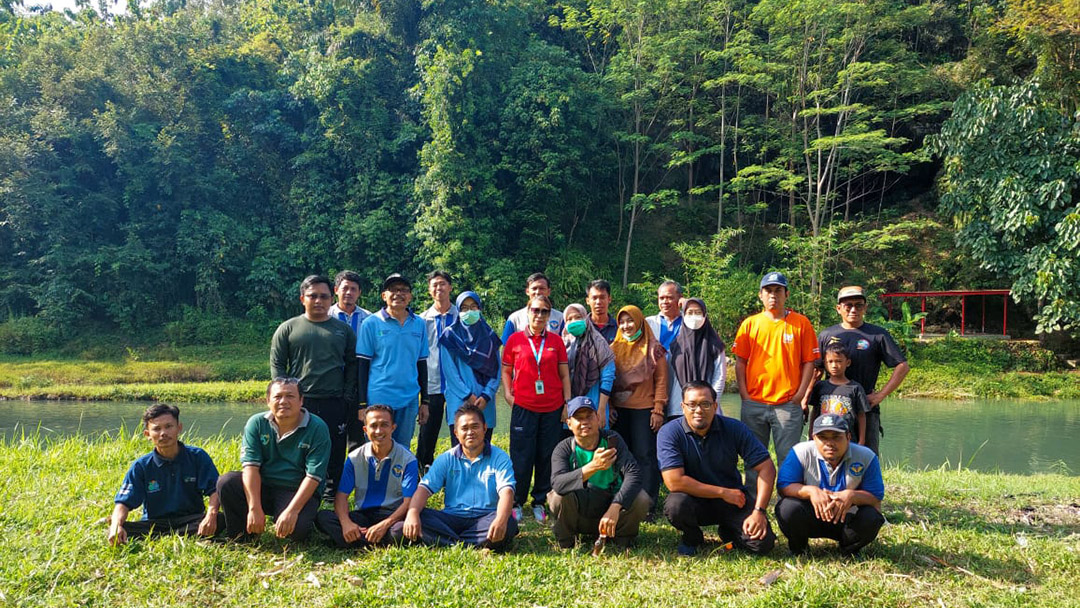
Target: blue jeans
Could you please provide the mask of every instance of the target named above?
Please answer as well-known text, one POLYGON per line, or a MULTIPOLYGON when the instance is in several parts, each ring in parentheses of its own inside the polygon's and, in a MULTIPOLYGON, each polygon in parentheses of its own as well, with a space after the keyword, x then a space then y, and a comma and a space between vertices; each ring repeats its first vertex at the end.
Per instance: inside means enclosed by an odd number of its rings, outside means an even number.
POLYGON ((393 440, 412 450, 411 444, 416 428, 416 421, 419 410, 419 403, 414 403, 402 408, 393 410, 393 419, 394 423, 397 427, 392 435, 393 440))
MULTIPOLYGON (((770 405, 744 399, 741 403, 741 421, 748 426, 758 440, 767 448, 771 434, 776 455, 776 465, 778 470, 790 451, 801 439, 804 420, 801 405, 792 402, 775 405, 770 405)), ((756 497, 757 489, 757 472, 749 468, 746 472, 746 488, 751 497, 756 497)))

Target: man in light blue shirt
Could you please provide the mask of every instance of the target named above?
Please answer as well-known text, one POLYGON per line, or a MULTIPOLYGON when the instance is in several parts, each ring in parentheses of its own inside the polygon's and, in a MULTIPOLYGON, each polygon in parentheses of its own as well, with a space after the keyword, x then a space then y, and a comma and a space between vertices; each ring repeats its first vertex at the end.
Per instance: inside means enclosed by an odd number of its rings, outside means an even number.
POLYGON ((364 430, 369 441, 349 454, 335 497, 333 511, 319 511, 316 520, 317 529, 328 535, 336 546, 344 548, 389 542, 391 537, 388 533, 394 524, 403 520, 418 483, 418 467, 416 458, 402 445, 393 441, 393 411, 386 405, 373 405, 364 410, 364 430), (355 491, 356 510, 349 511, 349 494, 355 491))
MULTIPOLYGON (((505 345, 512 334, 526 329, 529 325, 528 306, 511 313, 506 322, 501 337, 501 342, 505 345)), ((525 292, 529 300, 539 295, 550 298, 551 288, 549 279, 542 272, 537 272, 530 275, 526 280, 526 287, 525 292)), ((548 321, 547 330, 558 334, 562 333, 565 325, 562 311, 553 308, 548 321)))
POLYGON ((419 315, 425 322, 429 353, 427 361, 428 375, 429 414, 426 423, 419 428, 416 455, 421 467, 426 468, 433 462, 436 443, 441 429, 446 403, 446 375, 439 347, 439 339, 445 329, 456 322, 458 315, 458 307, 451 301, 452 279, 450 274, 441 270, 435 270, 428 275, 428 292, 434 304, 419 315))
MULTIPOLYGON (((357 304, 362 292, 360 286, 361 278, 356 272, 349 270, 343 270, 334 276, 334 291, 337 301, 329 310, 329 316, 346 323, 358 337, 361 324, 371 313, 357 304)), ((357 448, 366 441, 358 415, 359 409, 351 408, 347 413, 346 423, 347 445, 347 451, 351 452, 357 448)))
POLYGON ((390 274, 383 283, 381 295, 385 304, 384 308, 367 318, 362 325, 356 348, 360 359, 359 386, 360 406, 379 404, 389 405, 394 411, 394 422, 397 427, 393 435, 394 441, 410 447, 417 422, 424 425, 428 416, 428 401, 427 360, 429 353, 425 322, 408 308, 412 300, 412 283, 400 274, 390 274))
POLYGON ((498 551, 506 550, 519 529, 512 515, 515 481, 512 462, 504 451, 485 442, 486 427, 482 411, 476 405, 464 404, 455 413, 454 428, 460 445, 440 455, 420 483, 402 525, 394 527, 395 534, 430 545, 449 545, 461 543, 476 547, 486 547, 498 551), (428 498, 440 490, 444 490, 444 510, 424 509, 428 498))

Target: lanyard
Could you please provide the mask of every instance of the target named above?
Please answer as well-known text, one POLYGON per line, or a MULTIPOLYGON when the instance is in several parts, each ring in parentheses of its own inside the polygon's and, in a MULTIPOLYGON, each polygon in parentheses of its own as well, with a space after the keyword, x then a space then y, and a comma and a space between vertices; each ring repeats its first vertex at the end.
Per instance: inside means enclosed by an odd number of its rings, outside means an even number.
POLYGON ((540 372, 540 363, 546 341, 546 331, 545 331, 540 345, 539 352, 529 336, 527 340, 534 355, 537 364, 538 376, 540 372))

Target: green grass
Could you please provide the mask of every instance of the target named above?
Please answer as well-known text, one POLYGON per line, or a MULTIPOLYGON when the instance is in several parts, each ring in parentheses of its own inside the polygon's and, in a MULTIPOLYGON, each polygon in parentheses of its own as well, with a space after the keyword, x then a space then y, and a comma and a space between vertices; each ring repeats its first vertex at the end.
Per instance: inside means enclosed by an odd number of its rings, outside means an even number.
MULTIPOLYGON (((883 510, 891 523, 858 561, 843 560, 829 542, 814 542, 810 558, 791 558, 782 539, 771 555, 760 558, 734 553, 685 560, 675 557, 677 533, 665 523, 646 525, 637 547, 628 555, 590 556, 556 551, 549 531, 528 520, 510 555, 496 555, 466 549, 432 550, 413 546, 365 552, 334 551, 315 540, 295 546, 266 536, 250 545, 165 537, 115 549, 105 546, 105 525, 97 522, 111 510, 111 500, 130 461, 148 449, 144 440, 126 435, 56 439, 22 438, 0 443, 0 466, 6 477, 0 496, 5 507, 0 515, 0 604, 18 606, 328 606, 332 605, 451 606, 793 606, 1079 606, 1075 583, 1080 574, 1080 478, 1053 475, 1021 476, 982 474, 964 470, 886 471, 887 496, 883 510), (781 573, 768 587, 758 581, 773 570, 781 573), (321 583, 318 589, 306 579, 310 573, 321 583), (285 563, 284 571, 267 577, 285 563)), ((238 439, 218 437, 200 443, 213 455, 222 471, 237 468, 238 439)))

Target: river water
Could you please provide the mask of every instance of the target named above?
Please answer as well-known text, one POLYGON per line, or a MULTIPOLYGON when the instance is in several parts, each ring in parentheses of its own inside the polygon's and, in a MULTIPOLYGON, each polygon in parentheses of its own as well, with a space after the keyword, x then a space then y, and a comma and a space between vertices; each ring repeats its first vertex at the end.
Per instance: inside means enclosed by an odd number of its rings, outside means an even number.
MULTIPOLYGON (((883 424, 886 433, 880 444, 885 465, 898 465, 914 469, 947 467, 1025 474, 1052 472, 1080 476, 1080 401, 1049 402, 999 401, 954 401, 889 399, 883 405, 883 424)), ((140 427, 140 417, 147 403, 125 402, 82 402, 0 401, 0 437, 9 438, 37 432, 44 437, 76 434, 97 435, 103 433, 134 432, 140 427)), ((249 415, 264 410, 258 403, 226 403, 192 404, 178 403, 188 442, 215 434, 238 435, 249 415)), ((739 401, 731 394, 722 398, 724 414, 738 418, 739 401)), ((497 432, 506 433, 509 413, 500 399, 497 432)))

